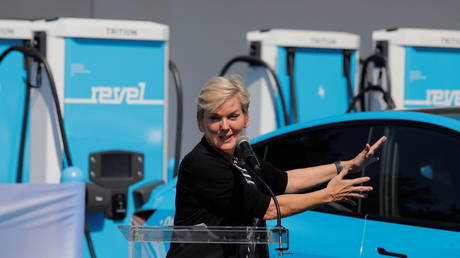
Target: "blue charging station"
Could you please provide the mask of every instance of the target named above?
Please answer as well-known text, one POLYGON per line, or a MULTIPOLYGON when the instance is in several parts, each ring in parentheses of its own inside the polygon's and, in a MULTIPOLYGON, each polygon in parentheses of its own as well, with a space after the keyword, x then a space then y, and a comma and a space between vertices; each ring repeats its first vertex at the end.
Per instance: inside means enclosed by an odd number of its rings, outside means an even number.
MULTIPOLYGON (((17 178, 18 161, 20 149, 20 144, 22 121, 23 117, 26 91, 24 56, 20 53, 13 53, 5 57, 0 67, 0 166, 0 183, 16 183, 17 178)), ((12 20, 0 20, 0 53, 13 46, 21 46, 30 42, 32 35, 31 27, 29 21, 12 20)), ((29 182, 28 165, 27 158, 24 163, 22 178, 22 182, 29 182)), ((24 155, 28 156, 28 144, 26 148, 24 155)))
MULTIPOLYGON (((261 31, 252 31, 247 34, 248 45, 250 54, 263 60, 275 71, 280 83, 286 103, 289 123, 303 122, 333 115, 345 113, 352 98, 355 87, 358 61, 359 36, 349 33, 316 31, 272 29, 261 31)), ((252 137, 272 131, 287 123, 282 117, 274 114, 281 114, 280 107, 279 95, 270 84, 270 80, 262 68, 254 67, 248 72, 247 79, 248 88, 251 94, 251 124, 246 133, 252 137)))
MULTIPOLYGON (((148 198, 139 189, 148 189, 151 185, 168 179, 166 159, 167 155, 167 79, 169 30, 167 26, 151 22, 139 21, 84 19, 73 18, 60 18, 52 20, 34 21, 34 47, 47 58, 54 74, 57 90, 62 107, 69 148, 75 166, 79 167, 83 173, 82 179, 87 182, 87 206, 86 221, 97 257, 126 257, 128 253, 128 244, 119 231, 117 226, 130 224, 131 216, 135 210, 142 208, 148 198)), ((57 136, 55 118, 50 110, 51 96, 47 86, 42 85, 33 97, 33 103, 30 146, 33 153, 40 151, 30 159, 32 169, 30 177, 39 182, 52 183, 59 182, 61 170, 65 165, 62 147, 57 136)), ((90 256, 88 248, 84 248, 85 258, 90 256)), ((43 85, 48 82, 43 78, 43 85)))
MULTIPOLYGON (((460 31, 410 28, 399 28, 397 29, 391 29, 374 31, 372 35, 375 49, 383 54, 388 59, 388 68, 390 72, 391 90, 391 94, 398 109, 438 107, 460 106, 460 77, 459 73, 460 65, 460 31)), ((378 104, 380 100, 378 96, 373 96, 374 105, 373 109, 379 109, 378 104)))

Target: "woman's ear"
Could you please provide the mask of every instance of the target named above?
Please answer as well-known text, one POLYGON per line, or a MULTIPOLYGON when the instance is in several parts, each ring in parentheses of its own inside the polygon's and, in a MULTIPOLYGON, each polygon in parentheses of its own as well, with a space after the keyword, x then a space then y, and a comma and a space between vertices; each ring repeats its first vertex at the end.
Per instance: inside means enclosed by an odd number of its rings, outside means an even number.
POLYGON ((197 122, 198 128, 200 132, 204 132, 204 126, 203 121, 204 123, 203 118, 200 118, 197 114, 197 122))
POLYGON ((249 113, 247 112, 243 114, 244 116, 244 128, 247 128, 249 124, 249 113))

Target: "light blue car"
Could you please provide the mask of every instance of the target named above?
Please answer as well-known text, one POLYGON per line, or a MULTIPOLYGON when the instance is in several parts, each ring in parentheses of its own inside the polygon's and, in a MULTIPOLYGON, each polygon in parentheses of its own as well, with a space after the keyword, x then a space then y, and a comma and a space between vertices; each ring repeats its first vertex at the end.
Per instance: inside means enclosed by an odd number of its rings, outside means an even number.
MULTIPOLYGON (((423 113, 394 111, 354 113, 285 127, 274 132, 254 139, 253 146, 258 155, 281 169, 289 170, 294 168, 318 165, 351 158, 362 149, 366 142, 374 142, 383 135, 389 138, 379 153, 380 161, 369 166, 361 173, 372 178, 370 184, 374 189, 367 198, 360 201, 354 206, 343 203, 333 203, 290 217, 283 219, 283 226, 289 229, 290 247, 291 257, 460 257, 460 108, 451 108, 439 110, 437 115, 423 113)), ((146 223, 149 225, 172 225, 174 213, 175 179, 167 184, 162 185, 153 191, 150 199, 145 206, 156 210, 146 223)), ((267 226, 274 226, 276 221, 269 221, 267 226)), ((167 252, 167 245, 158 250, 167 252)), ((275 257, 276 252, 273 245, 271 252, 275 257)))

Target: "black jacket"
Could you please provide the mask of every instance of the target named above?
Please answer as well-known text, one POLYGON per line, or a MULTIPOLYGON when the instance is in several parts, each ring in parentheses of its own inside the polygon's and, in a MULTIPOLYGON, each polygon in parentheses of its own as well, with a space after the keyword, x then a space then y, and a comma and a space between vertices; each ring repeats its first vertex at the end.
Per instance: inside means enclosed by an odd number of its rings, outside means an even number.
MULTIPOLYGON (((204 136, 199 144, 181 161, 176 191, 176 212, 174 220, 174 226, 189 226, 201 224, 208 226, 254 226, 255 218, 263 218, 270 202, 270 197, 261 184, 256 178, 245 179, 241 171, 210 145, 204 136)), ((231 244, 172 244, 167 257, 239 257, 246 256, 247 246, 231 244)), ((283 171, 277 169, 268 163, 262 163, 262 169, 259 176, 267 183, 276 195, 283 194, 287 184, 287 174, 283 171)), ((266 247, 257 245, 256 257, 267 257, 266 247)), ((265 226, 265 222, 260 223, 256 226, 265 226)))

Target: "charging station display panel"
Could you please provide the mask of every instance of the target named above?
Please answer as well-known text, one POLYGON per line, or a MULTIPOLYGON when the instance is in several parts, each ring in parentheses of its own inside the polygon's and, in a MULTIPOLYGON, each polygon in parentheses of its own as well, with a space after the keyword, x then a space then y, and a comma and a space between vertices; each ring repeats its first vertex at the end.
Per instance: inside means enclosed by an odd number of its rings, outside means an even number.
POLYGON ((126 154, 114 154, 110 156, 106 155, 102 157, 101 172, 101 176, 109 178, 122 178, 131 177, 131 156, 126 154))
MULTIPOLYGON (((21 129, 23 119, 26 88, 24 81, 26 77, 26 73, 24 69, 24 56, 19 52, 11 52, 5 57, 0 66, 0 183, 16 183, 18 160, 20 147, 21 129)), ((22 45, 22 40, 8 39, 0 39, 0 54, 10 47, 22 45)), ((28 171, 26 163, 23 172, 23 182, 28 182, 28 171)), ((26 154, 28 148, 26 147, 26 154)))
POLYGON ((113 150, 124 150, 140 152, 146 156, 145 169, 149 180, 162 179, 164 130, 164 59, 165 47, 163 42, 149 41, 91 39, 66 39, 65 86, 65 121, 73 157, 77 166, 81 167, 83 171, 88 171, 88 162, 89 154, 93 152, 113 150))
POLYGON ((102 159, 101 172, 102 170, 102 176, 105 177, 123 178, 132 176, 131 175, 131 156, 124 154, 113 154, 115 155, 105 156, 102 159))
POLYGON ((424 47, 411 47, 405 47, 405 58, 406 62, 405 71, 404 108, 410 108, 453 106, 460 106, 460 49, 450 48, 424 47))
MULTIPOLYGON (((307 48, 296 48, 294 59, 294 74, 297 105, 298 122, 303 122, 334 115, 343 114, 346 112, 351 99, 348 93, 346 77, 344 73, 344 57, 343 50, 339 49, 307 48)), ((288 103, 288 114, 293 114, 290 92, 290 79, 287 72, 287 51, 285 47, 278 47, 278 60, 277 67, 278 75, 281 81, 283 92, 288 103)), ((352 51, 350 59, 350 69, 351 85, 354 85, 356 60, 356 51, 352 51)))

